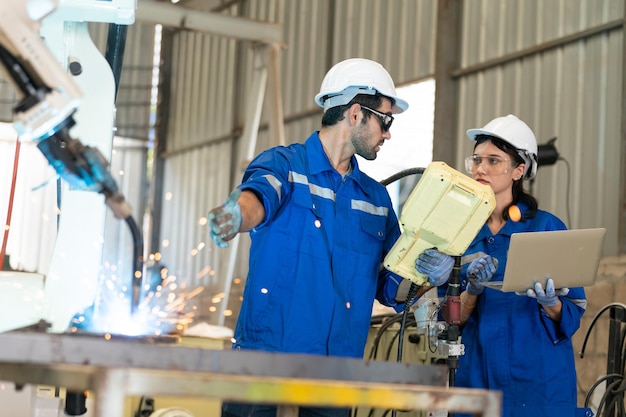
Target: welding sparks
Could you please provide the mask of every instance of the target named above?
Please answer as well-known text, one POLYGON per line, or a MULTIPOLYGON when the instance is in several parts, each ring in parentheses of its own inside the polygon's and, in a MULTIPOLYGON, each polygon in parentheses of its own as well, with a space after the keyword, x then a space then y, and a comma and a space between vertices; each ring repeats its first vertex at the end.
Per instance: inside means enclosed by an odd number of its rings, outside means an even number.
POLYGON ((82 332, 131 336, 157 336, 180 333, 193 321, 195 314, 195 307, 191 301, 204 289, 200 287, 186 292, 177 281, 176 276, 167 275, 167 270, 163 268, 152 274, 148 274, 147 281, 156 276, 159 282, 155 284, 145 283, 144 288, 144 294, 138 307, 135 312, 131 313, 130 305, 129 290, 114 273, 115 268, 111 267, 108 274, 101 277, 102 283, 97 301, 82 313, 77 315, 72 319, 71 332, 82 332))

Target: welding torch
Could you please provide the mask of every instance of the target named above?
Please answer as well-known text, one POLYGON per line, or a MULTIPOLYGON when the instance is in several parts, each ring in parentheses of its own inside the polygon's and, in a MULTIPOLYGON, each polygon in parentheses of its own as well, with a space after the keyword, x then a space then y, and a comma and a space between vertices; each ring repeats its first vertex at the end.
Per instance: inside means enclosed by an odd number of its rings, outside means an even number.
POLYGON ((69 135, 69 130, 74 120, 70 120, 51 137, 37 143, 37 146, 60 177, 66 180, 70 185, 77 189, 95 191, 104 195, 106 204, 117 218, 125 221, 129 227, 133 241, 133 266, 131 286, 132 290, 131 305, 131 313, 135 312, 138 307, 141 290, 143 270, 143 241, 140 229, 133 217, 131 208, 124 196, 119 190, 116 182, 110 173, 106 159, 98 149, 83 144, 69 135))

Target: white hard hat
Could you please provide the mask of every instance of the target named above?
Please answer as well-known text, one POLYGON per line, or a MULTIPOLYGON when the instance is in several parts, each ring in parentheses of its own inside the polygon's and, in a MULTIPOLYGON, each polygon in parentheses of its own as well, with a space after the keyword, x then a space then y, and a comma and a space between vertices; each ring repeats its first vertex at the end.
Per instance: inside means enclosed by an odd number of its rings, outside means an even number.
POLYGON ((508 143, 516 148, 520 156, 524 161, 526 165, 524 176, 525 179, 531 179, 535 177, 538 164, 537 156, 538 148, 536 138, 533 132, 528 125, 515 116, 510 114, 506 116, 495 118, 480 129, 471 129, 467 130, 467 136, 474 141, 480 135, 486 135, 498 138, 508 143))
POLYGON ((392 113, 400 113, 408 109, 408 102, 397 97, 394 83, 390 75, 382 65, 372 60, 361 58, 353 58, 336 63, 327 73, 322 82, 320 91, 315 97, 315 103, 327 110, 333 107, 348 104, 357 94, 366 94, 373 95, 378 93, 394 100, 395 102, 392 108, 392 113))

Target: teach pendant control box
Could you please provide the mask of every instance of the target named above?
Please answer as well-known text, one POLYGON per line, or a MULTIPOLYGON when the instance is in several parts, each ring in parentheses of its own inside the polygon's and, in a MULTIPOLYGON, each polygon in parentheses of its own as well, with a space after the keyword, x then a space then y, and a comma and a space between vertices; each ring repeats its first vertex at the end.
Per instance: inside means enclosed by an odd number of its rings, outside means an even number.
POLYGON ((490 186, 482 184, 453 169, 443 162, 432 162, 425 170, 416 186, 407 199, 402 209, 400 219, 402 234, 384 260, 385 268, 421 286, 429 284, 427 278, 415 269, 415 260, 427 248, 436 248, 443 253, 453 256, 462 255, 485 223, 495 208, 495 197, 490 186))

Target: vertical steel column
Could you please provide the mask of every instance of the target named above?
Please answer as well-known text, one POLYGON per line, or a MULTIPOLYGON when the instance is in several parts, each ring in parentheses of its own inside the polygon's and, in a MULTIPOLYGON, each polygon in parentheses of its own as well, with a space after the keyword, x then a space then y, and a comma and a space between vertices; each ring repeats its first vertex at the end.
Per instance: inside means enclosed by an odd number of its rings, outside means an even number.
POLYGON ((452 71, 459 67, 460 53, 461 2, 457 0, 439 0, 437 14, 437 32, 435 66, 435 80, 436 84, 433 140, 433 160, 442 161, 454 166, 457 147, 457 139, 456 141, 458 113, 458 82, 452 75, 452 71))
MULTIPOLYGON (((626 253, 626 187, 622 186, 626 183, 626 117, 622 117, 621 134, 621 152, 622 150, 621 158, 622 160, 620 173, 621 194, 619 197, 619 203, 622 210, 619 210, 620 216, 618 222, 618 245, 619 253, 623 254, 626 253)), ((622 115, 626 108, 626 42, 622 41, 623 45, 622 62, 622 115)), ((622 38, 624 38, 626 31, 626 1, 624 1, 624 12, 625 14, 622 27, 622 38)))

